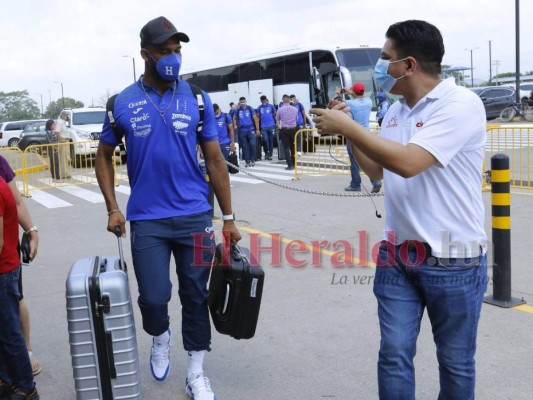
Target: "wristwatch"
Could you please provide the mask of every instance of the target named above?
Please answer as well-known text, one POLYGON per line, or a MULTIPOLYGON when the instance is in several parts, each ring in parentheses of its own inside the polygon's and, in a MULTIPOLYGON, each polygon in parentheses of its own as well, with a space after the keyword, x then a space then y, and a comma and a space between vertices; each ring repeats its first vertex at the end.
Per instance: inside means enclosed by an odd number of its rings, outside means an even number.
POLYGON ((228 215, 223 215, 222 218, 223 221, 234 221, 235 219, 235 214, 233 213, 228 215))
POLYGON ((38 232, 38 230, 37 226, 33 226, 31 227, 24 233, 29 234, 32 232, 38 232))

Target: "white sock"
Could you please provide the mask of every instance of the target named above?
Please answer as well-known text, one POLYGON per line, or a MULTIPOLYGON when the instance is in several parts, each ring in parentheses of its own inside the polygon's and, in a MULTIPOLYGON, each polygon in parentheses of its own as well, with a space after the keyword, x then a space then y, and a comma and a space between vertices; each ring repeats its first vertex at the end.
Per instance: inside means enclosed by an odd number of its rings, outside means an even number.
POLYGON ((168 330, 158 336, 154 336, 155 340, 155 343, 158 345, 164 345, 168 344, 169 339, 170 335, 168 330))
POLYGON ((194 378, 198 375, 203 375, 203 361, 206 351, 188 351, 188 378, 194 378))

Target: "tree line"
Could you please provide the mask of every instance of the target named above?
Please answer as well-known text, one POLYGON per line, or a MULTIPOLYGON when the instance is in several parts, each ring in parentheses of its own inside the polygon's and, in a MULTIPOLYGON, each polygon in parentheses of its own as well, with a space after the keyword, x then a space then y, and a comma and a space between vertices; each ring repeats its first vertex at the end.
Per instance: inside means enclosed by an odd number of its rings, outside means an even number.
MULTIPOLYGON (((57 118, 63 108, 79 108, 84 107, 84 103, 73 98, 66 97, 50 102, 41 115, 41 109, 36 101, 30 97, 27 90, 20 91, 4 92, 0 91, 0 122, 22 120, 57 118)), ((97 106, 105 106, 107 100, 111 95, 109 89, 106 94, 97 99, 97 106)))

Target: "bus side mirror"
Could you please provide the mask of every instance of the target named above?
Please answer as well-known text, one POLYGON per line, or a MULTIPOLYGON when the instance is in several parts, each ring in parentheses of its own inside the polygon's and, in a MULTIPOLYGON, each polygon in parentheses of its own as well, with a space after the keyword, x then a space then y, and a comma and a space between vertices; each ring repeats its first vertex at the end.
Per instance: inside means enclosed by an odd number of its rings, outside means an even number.
POLYGON ((315 89, 317 92, 322 91, 322 86, 321 77, 320 73, 316 67, 313 67, 312 78, 313 76, 313 81, 315 88, 315 89))
POLYGON ((340 65, 339 70, 339 75, 341 83, 341 88, 352 87, 352 77, 350 71, 345 67, 340 65))

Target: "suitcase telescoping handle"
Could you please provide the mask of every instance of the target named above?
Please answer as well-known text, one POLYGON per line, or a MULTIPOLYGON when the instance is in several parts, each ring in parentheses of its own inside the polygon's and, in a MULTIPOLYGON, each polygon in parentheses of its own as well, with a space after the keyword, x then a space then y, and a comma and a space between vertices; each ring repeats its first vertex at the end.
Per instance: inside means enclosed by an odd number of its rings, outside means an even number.
POLYGON ((120 225, 116 225, 114 231, 115 235, 116 235, 118 240, 119 256, 119 265, 120 269, 126 272, 127 270, 126 264, 124 262, 123 248, 122 239, 122 234, 121 230, 120 225))

